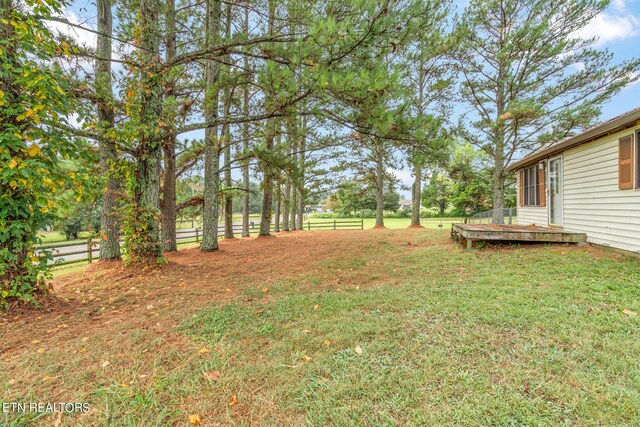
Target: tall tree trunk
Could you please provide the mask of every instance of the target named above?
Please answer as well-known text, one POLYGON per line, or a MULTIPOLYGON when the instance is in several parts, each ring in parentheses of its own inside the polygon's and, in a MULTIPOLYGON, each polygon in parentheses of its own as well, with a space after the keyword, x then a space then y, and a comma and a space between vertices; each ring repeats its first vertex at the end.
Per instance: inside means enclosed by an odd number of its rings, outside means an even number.
MULTIPOLYGON (((288 171, 285 176, 284 194, 282 198, 283 202, 282 225, 282 231, 290 231, 290 217, 291 195, 291 177, 288 171)), ((289 153, 293 152, 292 148, 291 139, 290 140, 290 148, 289 153)))
MULTIPOLYGON (((297 228, 296 217, 297 219, 297 202, 298 198, 297 185, 295 180, 291 179, 291 188, 290 211, 290 216, 287 220, 289 221, 289 226, 290 230, 296 230, 297 228)), ((298 163, 299 155, 298 150, 299 144, 298 135, 296 134, 293 139, 293 145, 292 149, 293 153, 292 160, 294 163, 298 163)))
POLYGON ((383 195, 384 187, 383 152, 383 147, 380 139, 376 139, 374 143, 374 150, 376 169, 376 218, 375 227, 384 227, 384 199, 383 195))
MULTIPOLYGON (((249 204, 250 188, 250 164, 248 155, 249 147, 249 137, 250 130, 248 121, 244 125, 243 145, 242 147, 244 160, 242 162, 243 197, 242 206, 242 236, 247 238, 250 234, 249 226, 250 226, 249 216, 250 202, 249 204)), ((249 84, 245 84, 243 92, 243 113, 246 118, 249 114, 249 84)), ((247 38, 249 35, 249 0, 245 2, 244 28, 243 29, 247 38)), ((248 71, 249 67, 248 56, 244 55, 244 69, 248 71)))
MULTIPOLYGON (((220 151, 217 127, 208 126, 205 131, 205 177, 203 219, 203 236, 201 244, 201 251, 213 251, 218 250, 219 199, 220 181, 219 171, 220 161, 220 151)), ((219 83, 219 65, 217 61, 210 59, 206 63, 206 86, 204 106, 204 117, 206 122, 211 123, 218 119, 219 83)), ((220 0, 207 0, 206 33, 206 46, 216 46, 220 37, 220 19, 221 11, 220 0)))
POLYGON ((305 174, 305 157, 307 130, 307 118, 305 114, 302 119, 302 132, 299 145, 299 152, 298 156, 299 164, 299 182, 297 194, 297 209, 296 228, 299 230, 303 230, 303 226, 305 202, 304 192, 305 174))
MULTIPOLYGON (((15 257, 5 265, 0 280, 0 291, 11 288, 10 283, 27 282, 35 288, 37 284, 36 278, 28 279, 29 272, 27 259, 30 251, 36 242, 35 230, 32 231, 9 236, 7 240, 0 243, 0 251, 6 251, 15 257)), ((11 23, 15 5, 12 0, 0 0, 0 40, 10 42, 3 46, 6 57, 12 62, 11 66, 18 67, 16 32, 11 23)), ((21 91, 12 73, 0 73, 0 88, 3 92, 6 105, 14 105, 18 100, 21 91)), ((3 132, 8 128, 4 126, 10 126, 14 129, 21 129, 21 123, 16 119, 21 113, 10 108, 0 107, 0 128, 3 132)), ((28 219, 30 212, 23 209, 11 209, 8 214, 9 220, 24 221, 28 219)), ((19 198, 24 197, 19 188, 7 191, 10 187, 3 183, 0 189, 4 194, 8 194, 12 197, 19 198)), ((9 148, 9 156, 18 155, 18 150, 23 147, 9 148)), ((7 161, 3 160, 3 169, 7 161)))
POLYGON ((423 166, 421 161, 414 160, 414 182, 412 188, 412 206, 411 227, 417 227, 421 226, 420 219, 421 194, 422 176, 422 170, 423 166))
POLYGON ((493 223, 498 224, 504 224, 504 219, 502 210, 504 206, 504 184, 505 180, 504 175, 504 166, 500 166, 499 164, 496 164, 493 177, 493 223))
POLYGON ((281 178, 279 175, 276 180, 276 184, 275 197, 276 201, 275 206, 275 211, 274 230, 276 233, 280 231, 281 207, 282 201, 281 202, 282 197, 281 184, 281 178))
MULTIPOLYGON (((421 202, 422 171, 423 163, 419 157, 419 154, 414 151, 413 156, 414 182, 412 188, 412 206, 411 227, 417 227, 421 226, 420 210, 421 202)), ((425 76, 425 67, 424 60, 421 58, 419 67, 418 90, 418 115, 420 118, 424 116, 424 106, 425 76)))
MULTIPOLYGON (((161 207, 162 213, 162 225, 161 229, 163 246, 165 252, 177 251, 176 227, 176 136, 170 135, 166 139, 163 145, 164 158, 163 194, 161 207)), ((165 26, 166 24, 166 60, 169 61, 175 58, 177 53, 176 48, 175 0, 167 0, 165 26)), ((169 94, 173 95, 173 87, 176 81, 172 81, 169 94)))
MULTIPOLYGON (((229 239, 234 238, 233 225, 233 194, 230 190, 232 186, 231 165, 232 167, 231 148, 231 129, 229 124, 225 124, 223 128, 224 144, 224 160, 225 164, 224 175, 225 190, 224 195, 224 238, 229 239)), ((230 85, 227 83, 224 90, 224 117, 229 117, 232 101, 232 94, 230 85)), ((225 34, 227 40, 231 39, 232 9, 231 3, 226 3, 226 23, 225 34)), ((225 65, 225 73, 228 79, 231 70, 229 65, 225 65)), ((225 63, 228 64, 231 62, 231 56, 225 55, 225 63)))
MULTIPOLYGON (((263 196, 261 218, 259 234, 261 236, 266 236, 270 235, 270 229, 272 216, 273 188, 273 179, 272 166, 267 161, 263 161, 263 196)), ((265 147, 267 151, 273 150, 273 141, 274 139, 272 126, 268 126, 265 147)))
MULTIPOLYGON (((273 169, 269 162, 263 160, 263 200, 259 236, 266 236, 270 235, 270 228, 272 216, 273 182, 273 169)), ((273 148, 276 131, 276 122, 274 118, 267 121, 266 140, 265 148, 267 152, 271 152, 273 148)), ((273 36, 275 29, 275 18, 276 0, 268 0, 269 11, 268 34, 273 36)), ((274 94, 266 93, 268 106, 273 103, 275 96, 274 94)), ((273 108, 273 104, 269 107, 273 108)))
MULTIPOLYGON (((498 69, 496 97, 495 139, 493 150, 494 169, 493 174, 493 214, 492 222, 495 224, 503 224, 502 208, 504 207, 504 197, 505 139, 505 124, 503 118, 506 106, 505 102, 507 90, 505 86, 506 82, 507 66, 501 61, 498 69)), ((505 28, 509 23, 503 22, 505 28)))
POLYGON ((290 218, 290 230, 297 230, 297 215, 298 207, 298 191, 296 186, 294 185, 292 189, 291 201, 290 218))
POLYGON ((160 164, 162 137, 158 124, 158 120, 162 115, 162 98, 163 88, 158 78, 161 68, 159 48, 161 35, 158 25, 160 4, 154 0, 140 0, 140 47, 141 63, 145 65, 140 71, 141 95, 141 110, 140 119, 141 129, 136 153, 137 163, 135 173, 136 187, 134 193, 134 200, 138 211, 136 215, 144 221, 144 226, 136 232, 143 236, 144 244, 132 246, 132 255, 139 259, 151 260, 161 256, 162 250, 159 228, 160 164))
POLYGON ((114 164, 117 160, 117 153, 114 142, 107 135, 114 125, 113 98, 111 72, 112 44, 111 40, 112 30, 112 17, 111 0, 98 0, 96 5, 97 11, 97 37, 95 75, 96 81, 96 92, 98 96, 97 114, 101 136, 99 140, 99 150, 101 171, 106 180, 106 188, 102 196, 102 206, 99 260, 116 260, 121 258, 118 214, 117 210, 121 189, 121 181, 116 175, 114 164))

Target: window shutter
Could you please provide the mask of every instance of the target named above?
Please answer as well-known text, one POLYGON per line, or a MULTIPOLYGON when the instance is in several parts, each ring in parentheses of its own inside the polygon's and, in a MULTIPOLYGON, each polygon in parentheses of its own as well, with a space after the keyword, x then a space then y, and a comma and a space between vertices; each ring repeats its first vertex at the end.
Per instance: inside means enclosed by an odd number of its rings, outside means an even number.
POLYGON ((632 161, 633 157, 633 134, 619 139, 619 189, 633 189, 633 165, 632 161))
POLYGON ((538 168, 538 174, 539 183, 538 181, 539 195, 539 206, 545 207, 546 205, 546 190, 545 169, 543 168, 538 168))
POLYGON ((519 206, 522 207, 524 206, 524 169, 519 170, 519 206))

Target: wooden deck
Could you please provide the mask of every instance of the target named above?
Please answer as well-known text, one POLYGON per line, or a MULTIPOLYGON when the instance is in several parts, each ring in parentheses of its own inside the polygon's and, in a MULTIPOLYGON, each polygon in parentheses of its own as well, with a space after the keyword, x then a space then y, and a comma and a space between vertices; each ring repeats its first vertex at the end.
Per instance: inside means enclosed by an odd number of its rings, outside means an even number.
POLYGON ((471 249, 474 241, 499 241, 522 242, 557 243, 585 243, 587 237, 585 233, 571 232, 556 228, 526 225, 470 224, 458 223, 460 224, 452 224, 451 237, 458 242, 466 244, 466 249, 471 249))

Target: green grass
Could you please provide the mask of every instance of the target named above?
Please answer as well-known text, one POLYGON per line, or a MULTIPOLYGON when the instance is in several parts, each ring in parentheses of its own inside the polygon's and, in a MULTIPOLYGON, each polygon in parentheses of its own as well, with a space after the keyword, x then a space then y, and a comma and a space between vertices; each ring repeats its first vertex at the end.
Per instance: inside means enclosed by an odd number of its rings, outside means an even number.
MULTIPOLYGON (((437 229, 441 224, 443 229, 450 229, 452 223, 464 221, 460 218, 421 218, 421 224, 426 228, 437 229)), ((392 229, 400 229, 409 227, 411 222, 410 218, 384 218, 385 227, 392 229)), ((364 219, 364 228, 367 229, 375 227, 375 219, 371 218, 364 219)))
POLYGON ((80 243, 85 243, 89 237, 93 237, 93 233, 89 232, 79 232, 79 238, 67 241, 65 237, 64 233, 57 231, 42 231, 38 234, 44 244, 62 242, 67 243, 71 243, 75 242, 80 243))
MULTIPOLYGON (((555 246, 514 247, 498 250, 463 251, 452 249, 446 238, 447 230, 365 232, 352 251, 344 249, 331 258, 314 260, 303 274, 274 279, 267 275, 242 282, 244 290, 229 302, 203 306, 178 321, 174 332, 211 352, 193 358, 193 352, 165 346, 162 336, 140 330, 122 331, 117 348, 135 362, 114 366, 112 377, 90 371, 75 373, 83 364, 78 355, 46 353, 43 367, 28 358, 18 362, 41 375, 62 375, 90 390, 79 399, 91 401, 99 408, 94 418, 71 417, 70 425, 156 426, 187 425, 188 414, 200 414, 205 425, 393 426, 397 425, 462 426, 634 426, 640 418, 640 318, 624 314, 623 309, 640 312, 640 265, 636 260, 594 256, 591 252, 555 246), (124 389, 119 384, 142 372, 151 377, 124 389), (203 371, 220 370, 220 381, 203 380, 203 371), (238 406, 228 407, 230 395, 238 395, 238 406)), ((107 352, 110 345, 89 341, 95 353, 107 352)), ((233 286, 235 278, 221 277, 217 287, 233 286)), ((22 397, 42 401, 44 397, 30 392, 22 397)), ((29 425, 32 416, 15 421, 15 425, 29 425)), ((152 321, 166 323, 161 316, 152 321)), ((0 372, 0 385, 6 380, 0 372)))
MULTIPOLYGON (((504 253, 452 254, 447 250, 419 250, 387 266, 392 272, 403 270, 402 284, 357 291, 353 288, 341 292, 295 293, 295 284, 282 284, 275 299, 210 308, 182 324, 184 333, 218 352, 208 363, 225 372, 225 387, 243 394, 262 383, 268 385, 265 400, 275 404, 278 412, 299 414, 301 423, 309 425, 617 425, 634 425, 640 418, 640 330, 638 320, 622 315, 622 308, 640 309, 640 268, 637 263, 595 259, 586 252, 571 252, 561 258, 555 250, 520 250, 504 253), (450 274, 463 268, 468 274, 450 274), (301 358, 305 355, 313 358, 306 363, 301 358), (358 356, 356 345, 364 351, 358 356)), ((359 263, 350 263, 348 268, 367 268, 359 263)))

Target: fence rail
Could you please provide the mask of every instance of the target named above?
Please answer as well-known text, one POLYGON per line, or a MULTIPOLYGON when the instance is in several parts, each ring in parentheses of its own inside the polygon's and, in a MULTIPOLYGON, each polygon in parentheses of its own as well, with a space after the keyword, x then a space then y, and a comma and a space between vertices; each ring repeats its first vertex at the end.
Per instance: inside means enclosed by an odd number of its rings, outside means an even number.
MULTIPOLYGON (((83 241, 79 241, 59 243, 52 242, 41 245, 36 253, 46 250, 51 251, 53 256, 53 262, 57 266, 86 262, 92 263, 94 258, 98 258, 100 247, 100 242, 96 239, 89 238, 83 241), (66 251, 59 251, 65 248, 71 248, 66 251)), ((319 221, 317 222, 307 221, 303 223, 303 229, 310 230, 364 230, 364 220, 333 220, 331 221, 319 221)), ((176 241, 178 245, 194 243, 199 243, 203 234, 202 228, 197 227, 192 229, 184 229, 176 231, 176 241)), ((252 223, 250 226, 250 233, 254 234, 258 232, 260 227, 260 223, 252 223)), ((234 234, 242 234, 242 224, 233 224, 233 230, 234 234)), ((218 238, 224 238, 224 226, 218 226, 218 238)), ((274 231, 274 224, 272 223, 269 230, 274 231)))
POLYGON ((500 223, 505 224, 512 224, 517 223, 517 208, 502 208, 500 209, 495 209, 482 212, 474 215, 470 217, 466 218, 465 222, 472 224, 484 224, 482 223, 490 224, 494 223, 494 217, 501 219, 500 223))

